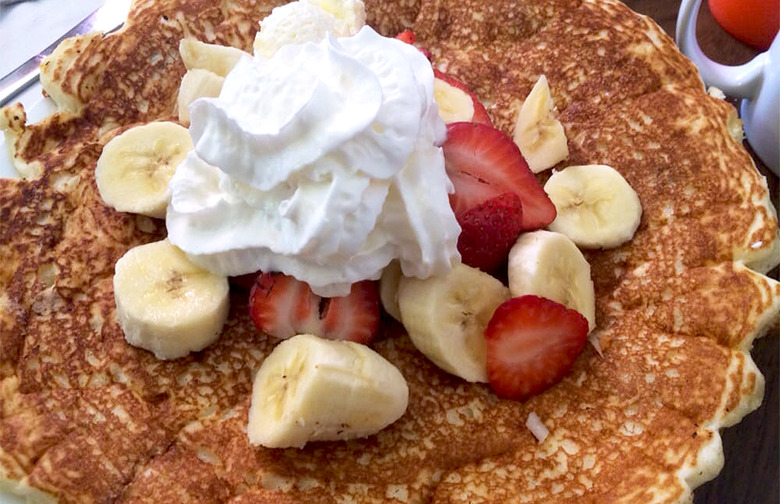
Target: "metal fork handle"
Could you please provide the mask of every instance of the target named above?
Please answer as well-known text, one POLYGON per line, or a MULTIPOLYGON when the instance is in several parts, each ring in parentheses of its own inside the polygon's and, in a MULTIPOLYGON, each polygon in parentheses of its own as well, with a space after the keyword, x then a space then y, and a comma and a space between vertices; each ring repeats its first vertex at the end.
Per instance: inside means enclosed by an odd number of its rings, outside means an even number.
POLYGON ((0 79, 0 107, 7 105, 14 98, 39 79, 40 71, 40 63, 45 56, 41 54, 27 61, 6 76, 0 79))

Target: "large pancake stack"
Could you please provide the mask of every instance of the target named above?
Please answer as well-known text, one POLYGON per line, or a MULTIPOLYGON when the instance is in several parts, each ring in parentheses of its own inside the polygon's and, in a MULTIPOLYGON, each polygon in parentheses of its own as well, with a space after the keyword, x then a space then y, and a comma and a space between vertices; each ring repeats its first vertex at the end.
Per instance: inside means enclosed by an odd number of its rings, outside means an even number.
POLYGON ((469 384, 442 373, 418 353, 397 326, 374 347, 400 368, 410 385, 410 406, 400 421, 368 440, 314 444, 301 451, 250 448, 245 431, 252 375, 276 342, 255 331, 245 312, 246 293, 234 293, 229 324, 219 342, 202 353, 172 362, 158 362, 150 353, 128 346, 115 320, 111 278, 115 261, 130 247, 164 237, 164 223, 117 212, 103 205, 94 183, 93 170, 105 142, 128 125, 172 116, 183 65, 176 49, 183 36, 250 49, 257 21, 270 11, 273 1, 138 0, 125 28, 115 36, 85 38, 63 49, 46 74, 47 91, 67 110, 38 125, 26 126, 20 108, 7 108, 1 120, 16 143, 16 163, 26 180, 0 180, 0 477, 5 487, 42 501, 142 503, 432 502, 443 503, 522 502, 674 503, 690 501, 692 488, 715 476, 723 462, 719 429, 734 424, 761 403, 764 380, 748 353, 754 339, 774 324, 780 311, 780 284, 748 268, 764 271, 778 262, 777 223, 765 183, 734 134, 735 110, 705 93, 695 70, 656 25, 614 1, 470 0, 367 1, 369 22, 388 35, 410 25, 439 66, 473 86, 503 130, 510 131, 518 105, 542 72, 547 76, 569 139, 570 164, 605 163, 617 168, 639 193, 645 211, 635 240, 617 249, 589 254, 597 287, 598 330, 603 356, 588 346, 565 381, 525 403, 498 400, 486 386, 469 384), (552 431, 541 446, 523 424, 533 410, 552 431))

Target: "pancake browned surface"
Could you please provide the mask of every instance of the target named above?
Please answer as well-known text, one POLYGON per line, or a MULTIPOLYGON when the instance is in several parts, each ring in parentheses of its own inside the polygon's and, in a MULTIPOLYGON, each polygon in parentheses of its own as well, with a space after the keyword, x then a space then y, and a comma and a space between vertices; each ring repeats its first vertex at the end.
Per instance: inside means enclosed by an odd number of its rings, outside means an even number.
POLYGON ((275 2, 137 1, 126 28, 109 38, 84 38, 54 62, 46 86, 65 110, 41 124, 25 127, 21 109, 6 109, 4 118, 17 142, 17 165, 28 180, 0 180, 0 473, 6 487, 42 500, 51 495, 63 502, 223 502, 240 503, 339 502, 686 502, 695 486, 715 476, 723 463, 718 429, 735 423, 761 403, 763 379, 747 351, 780 313, 780 285, 743 265, 763 269, 780 260, 773 251, 778 225, 765 185, 742 146, 730 135, 735 110, 705 94, 694 68, 653 23, 615 2, 569 0, 368 2, 369 21, 389 35, 410 24, 440 66, 468 83, 487 104, 498 126, 509 132, 518 106, 541 72, 546 74, 567 132, 571 154, 566 164, 609 163, 621 172, 639 193, 645 213, 634 241, 611 251, 589 253, 597 286, 598 329, 603 355, 587 347, 564 382, 524 403, 499 400, 486 386, 469 384, 441 372, 416 351, 406 336, 392 329, 374 347, 401 369, 410 386, 410 407, 402 419, 370 439, 340 443, 314 443, 301 450, 269 450, 250 447, 245 430, 252 374, 277 342, 255 331, 245 311, 246 293, 235 292, 229 322, 221 339, 207 350, 173 362, 160 362, 147 352, 128 346, 115 320, 111 278, 115 261, 130 247, 164 237, 162 222, 113 211, 98 196, 92 172, 102 147, 121 127, 171 116, 183 68, 176 48, 184 35, 249 49, 257 22, 275 2), (523 424, 534 410, 552 431, 540 446, 523 424))

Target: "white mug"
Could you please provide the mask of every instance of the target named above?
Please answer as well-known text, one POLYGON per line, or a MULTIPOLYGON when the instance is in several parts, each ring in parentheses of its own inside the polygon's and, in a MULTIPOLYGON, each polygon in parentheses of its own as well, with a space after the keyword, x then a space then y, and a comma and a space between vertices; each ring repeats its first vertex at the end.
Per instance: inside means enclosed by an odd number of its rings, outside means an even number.
POLYGON ((776 36, 768 51, 759 54, 749 62, 739 66, 727 66, 712 61, 703 53, 697 42, 695 30, 701 0, 682 0, 677 20, 676 37, 681 51, 693 61, 699 69, 702 77, 706 84, 719 88, 728 95, 741 98, 740 110, 747 138, 757 155, 776 175, 780 176, 780 37, 776 36))

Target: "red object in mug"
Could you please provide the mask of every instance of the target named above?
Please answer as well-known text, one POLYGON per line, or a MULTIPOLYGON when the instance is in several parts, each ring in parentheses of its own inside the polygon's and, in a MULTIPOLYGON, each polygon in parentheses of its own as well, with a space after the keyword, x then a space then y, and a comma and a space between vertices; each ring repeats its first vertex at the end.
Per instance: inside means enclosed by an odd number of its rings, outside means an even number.
POLYGON ((708 0, 710 10, 717 21, 725 30, 738 39, 748 44, 764 50, 769 48, 780 27, 780 0, 708 0))

